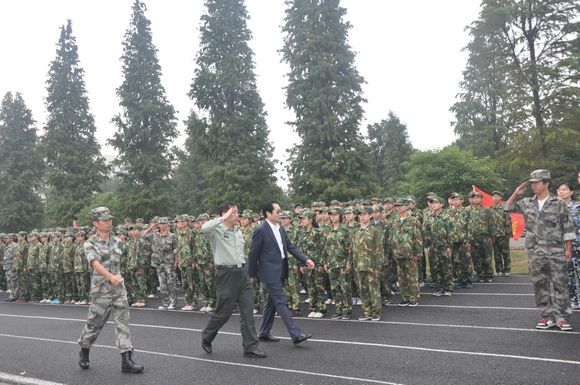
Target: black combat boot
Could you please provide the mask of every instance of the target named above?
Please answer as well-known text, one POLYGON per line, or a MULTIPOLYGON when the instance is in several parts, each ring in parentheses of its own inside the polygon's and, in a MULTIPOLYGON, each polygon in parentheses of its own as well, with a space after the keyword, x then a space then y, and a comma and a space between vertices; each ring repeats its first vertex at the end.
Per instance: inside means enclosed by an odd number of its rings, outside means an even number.
POLYGON ((122 358, 122 372, 125 373, 140 373, 144 371, 144 367, 141 365, 139 365, 134 362, 132 357, 133 351, 131 351, 133 350, 122 353, 121 352, 122 358))
POLYGON ((87 348, 81 348, 80 352, 79 353, 79 366, 83 369, 88 369, 89 367, 89 349, 87 348))

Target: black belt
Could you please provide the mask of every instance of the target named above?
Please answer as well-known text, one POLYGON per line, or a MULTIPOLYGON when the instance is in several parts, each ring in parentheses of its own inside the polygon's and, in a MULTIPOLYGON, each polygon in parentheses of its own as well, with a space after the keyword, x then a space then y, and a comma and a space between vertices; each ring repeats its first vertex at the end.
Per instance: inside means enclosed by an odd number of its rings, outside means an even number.
POLYGON ((242 264, 228 265, 216 265, 216 269, 237 269, 245 267, 246 264, 244 263, 240 263, 242 264))

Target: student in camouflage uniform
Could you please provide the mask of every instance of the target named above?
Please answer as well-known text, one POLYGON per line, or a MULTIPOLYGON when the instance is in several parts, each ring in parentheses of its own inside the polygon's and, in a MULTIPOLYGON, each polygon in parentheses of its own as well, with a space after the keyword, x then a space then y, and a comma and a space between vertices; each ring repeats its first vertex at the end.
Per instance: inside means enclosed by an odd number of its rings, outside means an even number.
POLYGON ((81 230, 76 233, 76 246, 74 256, 74 269, 79 300, 76 304, 85 305, 89 303, 90 279, 89 267, 84 248, 85 236, 85 232, 81 230))
POLYGON ((18 270, 19 292, 19 297, 16 303, 27 303, 30 299, 30 288, 29 275, 27 269, 27 255, 28 245, 26 241, 27 232, 22 231, 17 234, 17 242, 16 255, 14 264, 18 270))
MULTIPOLYGON (((422 237, 423 214, 423 211, 418 209, 416 206, 417 202, 414 196, 410 195, 405 199, 408 203, 408 207, 411 213, 418 221, 420 225, 420 231, 422 237)), ((420 287, 424 287, 424 282, 426 278, 426 254, 424 248, 421 253, 417 262, 418 264, 419 283, 420 287)))
MULTIPOLYGON (((293 316, 300 316, 300 291, 301 287, 300 280, 300 269, 299 265, 295 264, 293 265, 289 265, 288 278, 286 283, 285 290, 288 300, 288 306, 293 316)), ((281 226, 283 226, 291 243, 296 244, 298 240, 298 229, 293 226, 292 221, 292 215, 290 211, 283 211, 280 216, 281 222, 281 226)))
MULTIPOLYGON (((251 219, 255 216, 253 210, 245 209, 240 216, 241 229, 244 241, 244 256, 247 263, 252 237, 253 232, 256 227, 251 219)), ((254 314, 257 314, 260 310, 264 302, 264 298, 263 291, 260 284, 259 274, 257 274, 256 278, 253 283, 254 293, 254 314)))
POLYGON ((549 189, 551 182, 551 176, 548 170, 540 169, 532 172, 530 180, 534 196, 530 198, 524 198, 518 201, 518 197, 526 192, 528 185, 528 181, 520 184, 506 203, 506 210, 519 212, 524 215, 526 224, 526 249, 528 250, 530 278, 534 286, 536 304, 541 313, 541 318, 535 328, 542 329, 547 329, 557 325, 561 330, 572 330, 569 320, 572 312, 567 287, 567 263, 571 260, 573 252, 573 242, 576 238, 573 221, 565 202, 550 194, 549 189), (554 297, 552 300, 551 285, 554 289, 554 297))
MULTIPOLYGON (((345 222, 344 224, 348 229, 350 234, 361 225, 356 221, 357 217, 358 210, 352 207, 345 209, 344 214, 344 218, 345 222)), ((353 305, 357 304, 362 305, 362 302, 360 302, 360 297, 355 276, 354 272, 350 275, 351 279, 351 295, 353 298, 353 305)))
POLYGON ((571 185, 568 183, 564 183, 559 186, 557 191, 558 197, 566 203, 571 215, 574 225, 576 237, 573 243, 573 255, 567 266, 568 274, 568 290, 572 309, 580 309, 580 225, 580 201, 573 200, 574 196, 574 192, 571 185))
POLYGON ((303 210, 299 217, 301 224, 297 248, 312 259, 317 267, 309 270, 305 272, 307 283, 308 295, 310 307, 310 312, 307 318, 322 318, 326 312, 326 306, 324 300, 324 293, 325 287, 323 271, 324 271, 323 254, 322 248, 323 234, 319 228, 314 227, 315 219, 316 214, 311 210, 303 210))
POLYGON ((329 212, 330 220, 331 224, 326 236, 325 253, 325 270, 327 270, 329 275, 332 295, 336 308, 336 313, 331 317, 334 319, 350 319, 352 311, 352 299, 350 283, 353 263, 351 251, 352 251, 350 235, 347 227, 342 224, 342 210, 337 208, 331 208, 329 212))
MULTIPOLYGON (((159 227, 159 232, 152 239, 152 265, 156 266, 159 283, 160 293, 162 304, 158 309, 165 310, 174 310, 176 307, 177 296, 176 287, 176 280, 175 267, 177 247, 177 241, 175 236, 169 230, 169 222, 167 217, 161 217, 153 227, 159 227)), ((152 230, 151 226, 148 230, 152 230)))
POLYGON ((115 325, 115 330, 117 346, 121 352, 122 358, 122 373, 142 373, 144 368, 133 361, 133 349, 129 327, 129 306, 123 278, 120 274, 120 266, 122 253, 120 240, 111 234, 111 230, 113 218, 106 207, 99 207, 91 210, 91 219, 97 231, 95 235, 85 241, 84 248, 87 260, 93 269, 90 294, 91 298, 87 322, 78 341, 81 348, 79 355, 79 364, 82 369, 89 369, 89 352, 112 312, 115 325))
POLYGON ((214 281, 214 275, 215 271, 209 242, 201 232, 201 226, 209 220, 209 215, 206 213, 202 213, 197 218, 197 222, 195 230, 196 234, 193 252, 194 258, 197 262, 198 270, 201 280, 201 286, 203 293, 205 304, 206 305, 199 310, 203 312, 211 312, 214 310, 216 303, 216 295, 214 281))
POLYGON ((467 225, 467 247, 471 255, 474 267, 478 276, 480 283, 493 281, 492 256, 492 244, 493 224, 492 213, 490 209, 482 205, 483 196, 480 192, 472 191, 469 195, 470 206, 466 209, 467 225))
POLYGON ((42 294, 41 277, 39 267, 41 255, 42 245, 39 240, 39 233, 33 230, 28 237, 29 245, 27 251, 27 270, 29 279, 30 301, 34 302, 38 302, 44 298, 41 298, 42 294))
POLYGON ((421 230, 421 224, 417 218, 410 211, 407 198, 400 198, 396 201, 395 206, 399 214, 399 219, 393 223, 390 232, 390 242, 394 256, 397 261, 398 280, 401 292, 402 301, 398 306, 417 306, 420 297, 419 286, 418 262, 423 251, 423 246, 421 230))
POLYGON ((351 237, 352 247, 352 258, 354 271, 357 279, 359 291, 361 297, 363 314, 358 320, 370 320, 377 321, 381 319, 382 313, 382 305, 379 280, 381 267, 384 262, 384 253, 382 236, 378 227, 371 224, 371 214, 374 210, 370 207, 365 207, 360 211, 359 216, 360 227, 352 233, 351 237))
POLYGON ((453 289, 453 284, 452 265, 451 261, 452 253, 450 232, 451 228, 449 220, 443 211, 444 199, 433 195, 431 199, 429 215, 425 217, 423 228, 424 242, 424 246, 429 249, 429 257, 431 274, 437 281, 435 283, 438 289, 433 295, 436 296, 450 296, 453 289))
POLYGON ((466 229, 467 223, 467 215, 466 210, 463 206, 463 196, 455 192, 450 195, 449 200, 450 206, 446 211, 446 215, 449 219, 450 223, 450 236, 452 244, 452 257, 453 273, 455 281, 455 288, 473 288, 472 278, 473 274, 471 257, 466 247, 467 233, 466 229))
POLYGON ((141 226, 139 223, 129 227, 129 234, 133 239, 132 246, 129 252, 128 262, 130 271, 133 278, 134 296, 135 301, 130 305, 133 307, 145 307, 147 299, 147 271, 150 264, 150 248, 147 250, 147 245, 151 246, 145 239, 141 237, 141 226))
POLYGON ((196 283, 193 278, 194 274, 198 273, 194 269, 194 263, 192 249, 192 233, 189 228, 187 216, 181 215, 177 217, 176 227, 177 233, 177 256, 176 263, 181 273, 185 299, 185 306, 180 310, 191 311, 196 307, 198 294, 196 283))
POLYGON ((3 267, 7 282, 7 286, 10 291, 10 295, 6 300, 6 302, 15 302, 18 298, 19 294, 18 279, 18 272, 17 268, 14 264, 16 255, 17 244, 14 242, 15 234, 6 234, 4 239, 6 247, 4 251, 3 263, 3 267))
POLYGON ((4 273, 3 264, 4 252, 6 248, 5 244, 4 243, 5 234, 4 233, 0 233, 0 292, 6 291, 7 289, 7 284, 6 277, 4 273))
POLYGON ((495 264, 495 276, 509 276, 511 272, 511 264, 509 242, 513 234, 511 217, 509 213, 504 210, 504 206, 502 202, 503 197, 501 193, 493 190, 492 195, 495 204, 491 208, 493 216, 493 241, 492 239, 495 264))
POLYGON ((73 235, 72 231, 67 231, 64 236, 63 241, 62 268, 64 278, 65 304, 74 304, 76 296, 76 277, 74 271, 74 261, 75 245, 73 239, 73 235))
POLYGON ((383 300, 383 304, 387 305, 391 303, 392 294, 398 292, 397 281, 397 267, 396 260, 393 255, 390 243, 390 229, 394 223, 398 220, 398 213, 394 208, 394 198, 385 198, 383 202, 384 212, 384 224, 383 245, 385 256, 384 262, 381 271, 381 293, 383 300))
POLYGON ((50 275, 48 271, 48 266, 49 262, 50 250, 52 246, 49 237, 50 234, 43 232, 40 235, 42 246, 40 255, 39 260, 39 264, 38 268, 41 279, 41 299, 40 303, 50 303, 51 283, 50 279, 50 275))
POLYGON ((61 304, 64 300, 64 278, 62 270, 63 246, 61 242, 61 232, 52 232, 52 246, 49 252, 49 258, 48 271, 50 275, 51 287, 51 293, 50 298, 52 304, 61 304))

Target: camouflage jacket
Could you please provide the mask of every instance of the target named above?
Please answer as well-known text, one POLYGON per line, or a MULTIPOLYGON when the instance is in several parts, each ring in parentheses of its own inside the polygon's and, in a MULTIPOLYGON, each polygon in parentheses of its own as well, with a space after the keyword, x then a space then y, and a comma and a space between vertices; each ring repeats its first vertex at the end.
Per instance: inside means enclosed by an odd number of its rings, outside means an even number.
POLYGON ((75 248, 75 243, 71 241, 67 243, 63 241, 63 250, 62 265, 62 269, 64 273, 69 273, 74 272, 74 260, 75 248))
MULTIPOLYGON (((88 262, 92 267, 92 261, 99 261, 102 266, 113 275, 121 275, 122 241, 111 234, 107 241, 100 238, 97 233, 84 242, 84 251, 88 262)), ((118 295, 125 291, 124 281, 120 286, 115 286, 106 278, 93 269, 91 284, 91 295, 118 295)))
POLYGON ((410 216, 394 222, 390 232, 390 242, 394 257, 400 259, 404 258, 408 259, 419 256, 423 253, 423 249, 421 229, 421 224, 417 218, 413 216, 410 216))
POLYGON ((511 206, 506 204, 505 209, 510 211, 519 212, 524 215, 526 224, 526 230, 525 245, 530 255, 544 257, 563 258, 565 249, 565 241, 576 239, 573 221, 565 202, 550 194, 541 211, 540 211, 536 196, 529 198, 523 198, 511 206))
POLYGON ((241 227, 241 229, 244 241, 244 257, 247 263, 253 232, 255 228, 256 227, 252 224, 251 224, 246 227, 241 227))
POLYGON ((122 253, 121 260, 121 273, 122 275, 126 275, 130 273, 130 258, 129 254, 131 249, 133 248, 134 238, 130 237, 129 237, 124 240, 121 240, 121 249, 122 253))
POLYGON ((3 269, 6 271, 13 269, 11 268, 16 268, 14 265, 16 253, 17 245, 16 243, 12 243, 11 245, 6 245, 6 247, 4 251, 3 264, 3 269))
POLYGON ((177 262, 180 268, 183 269, 189 267, 193 264, 192 241, 192 231, 188 229, 184 232, 180 230, 177 234, 177 249, 176 253, 177 257, 177 262))
POLYGON ((42 244, 37 240, 29 244, 27 251, 27 271, 35 273, 39 271, 39 267, 41 254, 42 244))
MULTIPOLYGON (((298 227, 296 227, 291 224, 288 229, 285 229, 287 234, 288 238, 293 245, 298 245, 299 233, 298 227)), ((292 266, 299 266, 300 262, 295 258, 290 258, 288 262, 292 266)))
POLYGON ((57 272, 62 273, 62 268, 63 250, 64 248, 62 242, 53 243, 49 251, 49 257, 48 272, 57 272))
POLYGON ((19 270, 22 270, 27 268, 27 254, 28 244, 25 242, 18 242, 17 244, 15 258, 14 263, 14 267, 19 270))
POLYGON ((470 206, 466 208, 466 216, 467 242, 481 242, 492 237, 493 232, 492 213, 490 209, 481 205, 479 206, 470 206))
POLYGON ((491 207, 493 222, 492 220, 493 236, 496 237, 506 237, 511 238, 513 233, 511 217, 509 213, 504 210, 504 204, 495 204, 491 207))
POLYGON ((439 214, 435 214, 432 210, 429 215, 425 218, 423 226, 423 242, 424 247, 439 250, 444 250, 451 247, 452 244, 450 234, 451 236, 451 227, 450 220, 444 212, 440 212, 439 214))
POLYGON ((203 267, 213 263, 213 258, 209 242, 202 232, 194 230, 195 234, 193 244, 193 248, 192 250, 194 263, 197 263, 203 267))
POLYGON ((152 238, 152 265, 157 266, 162 264, 169 265, 173 266, 175 260, 177 249, 177 240, 174 234, 169 232, 165 235, 158 233, 153 233, 155 234, 152 238))
POLYGON ((6 249, 6 245, 4 243, 0 243, 0 266, 4 266, 3 265, 4 254, 6 249))
POLYGON ((330 228, 326 236, 326 240, 324 250, 325 255, 324 258, 325 262, 330 269, 345 269, 347 264, 352 265, 351 246, 351 242, 348 228, 342 224, 338 229, 330 228))
POLYGON ((575 231, 576 236, 574 244, 575 249, 580 251, 580 201, 570 201, 568 206, 572 219, 574 223, 575 231))
POLYGON ((371 271, 380 269, 384 261, 384 252, 382 238, 379 230, 376 226, 370 225, 366 227, 361 226, 360 228, 353 232, 351 237, 352 247, 352 257, 354 269, 357 271, 371 271))
POLYGON ((297 246, 302 252, 315 262, 316 265, 321 265, 324 263, 323 244, 324 237, 323 236, 323 232, 318 228, 312 227, 308 229, 302 227, 299 231, 297 246))
POLYGON ((134 270, 150 266, 151 250, 151 245, 148 241, 141 237, 136 238, 132 239, 131 247, 128 251, 128 266, 129 270, 134 270))
POLYGON ((399 216, 398 211, 394 210, 386 216, 385 221, 383 237, 383 243, 384 251, 386 256, 390 256, 392 254, 390 242, 390 232, 393 225, 395 223, 399 220, 399 216))
POLYGON ((39 259, 39 271, 44 273, 48 271, 49 259, 50 254, 51 244, 52 243, 48 242, 44 244, 42 244, 41 251, 39 259))
POLYGON ((445 210, 445 214, 449 220, 450 230, 450 238, 451 242, 457 244, 466 242, 467 238, 467 213, 465 207, 456 208, 450 207, 445 210))
POLYGON ((89 267, 87 259, 85 254, 84 247, 84 242, 78 243, 75 249, 74 258, 74 269, 75 273, 85 273, 89 272, 89 267))

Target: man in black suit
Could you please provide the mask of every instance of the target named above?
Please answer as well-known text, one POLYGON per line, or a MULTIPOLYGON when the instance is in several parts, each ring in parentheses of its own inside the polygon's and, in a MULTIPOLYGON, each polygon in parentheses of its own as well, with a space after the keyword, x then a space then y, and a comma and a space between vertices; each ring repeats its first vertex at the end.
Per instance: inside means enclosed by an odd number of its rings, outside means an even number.
POLYGON ((262 322, 259 333, 259 339, 264 342, 276 342, 280 340, 270 334, 276 312, 280 315, 295 345, 311 338, 311 334, 304 334, 296 324, 293 319, 287 305, 287 299, 284 289, 284 283, 288 276, 288 263, 287 256, 288 252, 311 269, 315 267, 314 262, 296 248, 290 241, 284 229, 280 224, 281 209, 277 202, 268 202, 263 207, 262 211, 266 220, 254 231, 248 259, 248 276, 255 281, 258 270, 261 282, 265 285, 268 295, 264 309, 262 322))

